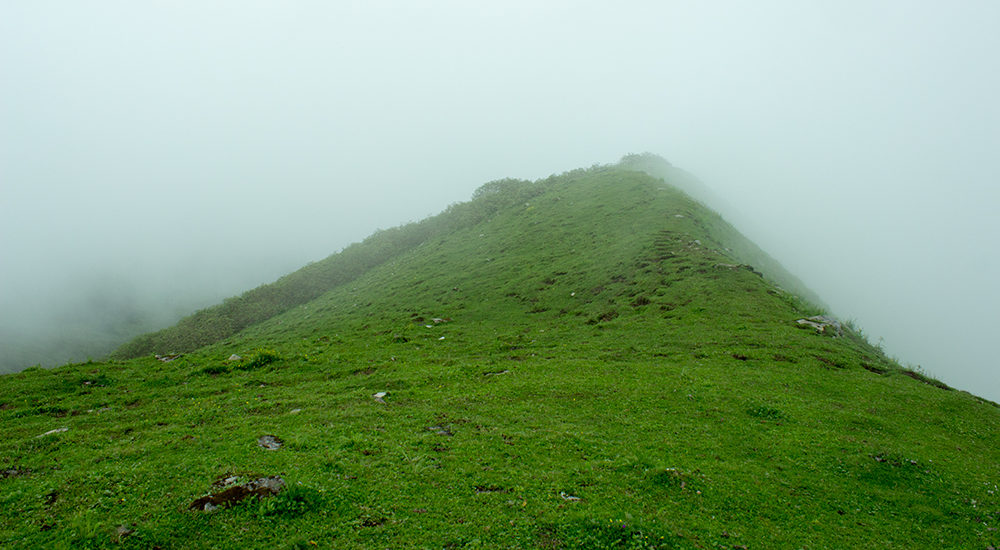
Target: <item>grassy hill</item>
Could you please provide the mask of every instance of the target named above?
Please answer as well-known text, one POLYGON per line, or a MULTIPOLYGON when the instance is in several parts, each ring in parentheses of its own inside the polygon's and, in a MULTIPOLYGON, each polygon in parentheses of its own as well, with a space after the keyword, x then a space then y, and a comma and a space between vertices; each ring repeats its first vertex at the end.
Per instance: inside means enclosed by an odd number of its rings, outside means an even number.
POLYGON ((797 319, 821 313, 798 281, 711 211, 643 166, 628 156, 621 165, 574 171, 535 182, 504 180, 485 185, 468 201, 419 223, 381 232, 341 253, 122 347, 115 360, 0 376, 0 547, 239 548, 986 548, 1000 544, 1000 411, 992 404, 900 368, 849 326, 839 338, 797 325, 797 319), (190 508, 196 499, 273 475, 287 484, 277 495, 207 511, 190 508), (184 353, 172 362, 157 361, 151 354, 184 353))

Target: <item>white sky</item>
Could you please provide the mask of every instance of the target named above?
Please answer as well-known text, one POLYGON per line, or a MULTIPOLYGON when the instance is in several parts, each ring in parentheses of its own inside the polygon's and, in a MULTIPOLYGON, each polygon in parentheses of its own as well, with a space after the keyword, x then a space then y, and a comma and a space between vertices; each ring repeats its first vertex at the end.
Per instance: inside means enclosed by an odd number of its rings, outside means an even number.
POLYGON ((1000 401, 1000 380, 989 321, 1000 310, 997 207, 1000 203, 1000 2, 843 1, 539 2, 69 1, 0 1, 0 325, 45 323, 43 295, 59 301, 81 281, 115 275, 152 294, 192 293, 212 300, 257 285, 363 238, 374 230, 422 218, 468 197, 480 183, 506 176, 532 179, 648 149, 702 178, 729 206, 719 207, 729 219, 811 286, 844 318, 853 318, 890 353, 961 389, 1000 401))

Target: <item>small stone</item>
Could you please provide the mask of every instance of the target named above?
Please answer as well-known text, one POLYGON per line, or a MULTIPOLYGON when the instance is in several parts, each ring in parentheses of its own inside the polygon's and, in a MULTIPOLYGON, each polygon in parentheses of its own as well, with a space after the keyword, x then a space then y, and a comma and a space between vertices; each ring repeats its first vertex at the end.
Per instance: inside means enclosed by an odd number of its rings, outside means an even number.
POLYGON ((236 476, 226 476, 216 480, 212 486, 221 488, 226 487, 235 483, 240 479, 236 476))
POLYGON ((433 426, 426 428, 430 431, 432 431, 439 435, 453 436, 453 434, 448 427, 438 426, 433 426))
POLYGON ((572 501, 577 501, 581 500, 580 497, 575 497, 577 496, 570 495, 564 492, 560 492, 560 496, 563 500, 572 501))
POLYGON ((264 435, 258 438, 257 442, 259 446, 267 450, 277 450, 282 447, 283 443, 281 439, 273 435, 264 435))
POLYGON ((119 539, 126 537, 134 533, 134 529, 132 529, 123 525, 119 525, 116 530, 119 539))
POLYGON ((177 359, 183 355, 180 354, 171 354, 167 355, 153 355, 156 359, 162 362, 170 362, 177 359))
POLYGON ((68 431, 69 427, 63 427, 55 429, 46 432, 40 435, 36 436, 36 438, 41 438, 45 436, 68 431))
POLYGON ((236 354, 232 354, 228 359, 228 361, 238 361, 242 360, 242 357, 236 354))
POLYGON ((301 412, 303 410, 299 408, 295 409, 291 409, 293 410, 289 411, 290 414, 297 414, 301 412))
POLYGON ((378 392, 374 394, 373 395, 373 399, 377 402, 385 404, 386 402, 383 398, 387 396, 387 392, 378 392))

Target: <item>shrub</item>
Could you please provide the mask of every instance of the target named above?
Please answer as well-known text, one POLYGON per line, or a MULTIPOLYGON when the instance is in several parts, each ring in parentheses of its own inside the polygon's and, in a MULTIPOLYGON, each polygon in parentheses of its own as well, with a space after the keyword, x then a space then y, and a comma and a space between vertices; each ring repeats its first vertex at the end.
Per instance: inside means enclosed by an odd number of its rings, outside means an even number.
POLYGON ((281 359, 280 355, 275 351, 270 349, 260 348, 253 353, 239 362, 235 367, 240 370, 253 370, 267 365, 281 359))
POLYGON ((298 486, 294 486, 272 497, 261 499, 258 504, 257 515, 262 516, 277 516, 294 517, 323 508, 323 495, 316 489, 298 486))
POLYGON ((201 372, 205 374, 212 375, 224 374, 230 372, 230 368, 225 365, 211 365, 201 370, 201 372))

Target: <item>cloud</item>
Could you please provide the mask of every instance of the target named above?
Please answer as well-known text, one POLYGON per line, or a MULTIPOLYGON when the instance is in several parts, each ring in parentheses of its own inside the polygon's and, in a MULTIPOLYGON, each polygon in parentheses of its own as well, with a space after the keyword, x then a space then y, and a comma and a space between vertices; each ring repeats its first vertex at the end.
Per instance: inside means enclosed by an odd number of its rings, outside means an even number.
POLYGON ((992 1, 939 6, 901 2, 625 2, 507 2, 489 7, 458 2, 302 2, 287 3, 17 3, 0 7, 0 61, 6 76, 0 95, 0 256, 0 301, 16 311, 46 308, 17 301, 109 271, 136 284, 140 295, 166 296, 208 288, 203 297, 231 294, 331 253, 373 231, 436 213, 490 179, 509 177, 535 178, 649 149, 699 176, 732 206, 723 213, 819 292, 843 317, 853 317, 890 352, 957 386, 1000 400, 1000 387, 982 318, 1000 307, 993 285, 1000 272, 991 252, 1000 235, 991 207, 997 203, 995 150, 1000 149, 1000 86, 989 64, 1000 52, 1000 41, 991 25, 1000 10, 992 1))

